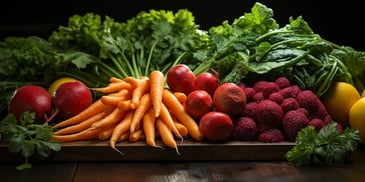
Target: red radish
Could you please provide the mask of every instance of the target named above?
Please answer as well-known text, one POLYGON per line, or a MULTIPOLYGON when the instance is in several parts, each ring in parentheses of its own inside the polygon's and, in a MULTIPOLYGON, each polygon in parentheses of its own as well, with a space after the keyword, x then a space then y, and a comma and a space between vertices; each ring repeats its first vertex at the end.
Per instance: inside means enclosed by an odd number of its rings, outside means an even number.
POLYGON ((193 90, 187 97, 185 103, 185 111, 195 119, 199 119, 205 114, 209 112, 213 109, 213 102, 212 98, 210 94, 204 90, 193 90))
POLYGON ((206 114, 200 119, 199 126, 200 130, 205 137, 209 140, 215 142, 220 142, 225 141, 229 139, 233 131, 233 122, 229 115, 225 113, 217 111, 211 111, 206 114))
POLYGON ((34 123, 37 124, 41 124, 46 120, 47 116, 47 114, 51 112, 52 108, 52 102, 47 90, 44 88, 40 86, 34 85, 26 85, 28 86, 23 86, 16 89, 14 93, 10 99, 8 106, 8 112, 14 114, 18 121, 23 113, 27 111, 36 113, 35 114, 35 118, 34 123))
POLYGON ((217 72, 213 69, 210 70, 214 73, 206 72, 202 73, 197 76, 194 82, 194 89, 197 90, 204 90, 208 92, 209 94, 213 96, 214 92, 216 89, 220 84, 219 77, 219 73, 217 72))
POLYGON ((192 91, 194 90, 194 85, 195 75, 192 71, 187 65, 183 64, 178 64, 169 69, 168 73, 167 71, 166 81, 170 89, 175 92, 182 92, 186 94, 187 95, 192 91))
POLYGON ((222 84, 218 87, 214 93, 213 97, 213 101, 215 109, 222 112, 226 113, 232 117, 238 116, 240 114, 244 111, 245 106, 246 102, 246 95, 242 88, 240 87, 236 84, 228 82, 222 84))
POLYGON ((52 115, 48 120, 47 122, 52 121, 56 116, 60 118, 61 119, 67 119, 79 113, 85 109, 92 104, 93 100, 92 99, 92 94, 89 88, 83 83, 79 81, 74 81, 76 82, 68 82, 63 84, 58 87, 54 93, 53 97, 53 101, 54 111, 52 115))

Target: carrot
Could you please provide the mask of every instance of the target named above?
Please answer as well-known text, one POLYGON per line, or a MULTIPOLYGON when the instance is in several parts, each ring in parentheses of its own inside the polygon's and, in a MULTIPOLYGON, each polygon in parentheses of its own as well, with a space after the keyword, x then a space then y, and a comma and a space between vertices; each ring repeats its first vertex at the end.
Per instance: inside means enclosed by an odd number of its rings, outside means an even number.
POLYGON ((98 135, 98 139, 101 140, 106 140, 110 139, 111 136, 113 131, 114 127, 111 127, 103 131, 101 131, 98 135))
POLYGON ((125 100, 118 103, 118 107, 120 110, 127 111, 131 109, 129 108, 131 103, 131 100, 129 99, 127 100, 125 100))
POLYGON ((136 109, 138 106, 142 96, 149 91, 150 88, 149 83, 149 79, 146 77, 144 77, 138 80, 138 86, 132 90, 132 97, 130 107, 130 109, 136 109))
POLYGON ((138 129, 142 126, 141 125, 143 117, 147 111, 151 108, 151 98, 149 93, 145 93, 141 98, 140 102, 138 106, 135 110, 135 111, 131 124, 130 129, 131 133, 133 133, 138 129))
POLYGON ((53 128, 59 128, 68 126, 79 123, 86 120, 92 116, 97 114, 101 112, 103 112, 104 105, 101 100, 101 99, 96 100, 94 103, 78 114, 68 119, 62 121, 54 125, 53 128))
POLYGON ((187 129, 182 123, 178 122, 174 122, 174 124, 178 131, 181 136, 183 137, 188 135, 188 130, 187 129))
POLYGON ((143 129, 139 128, 141 129, 139 129, 132 133, 130 133, 129 138, 129 142, 136 142, 145 138, 144 134, 143 129))
POLYGON ((109 143, 111 147, 111 148, 115 150, 121 154, 123 153, 116 148, 116 144, 121 136, 125 133, 129 131, 130 126, 131 122, 132 119, 134 114, 134 110, 130 110, 120 122, 115 126, 113 130, 110 138, 109 143))
POLYGON ((116 92, 110 93, 107 95, 111 96, 115 96, 122 97, 127 99, 131 98, 131 93, 130 91, 132 90, 128 89, 122 89, 116 92))
POLYGON ((133 90, 138 87, 139 83, 139 79, 135 78, 135 77, 130 76, 125 78, 122 80, 130 84, 131 85, 131 89, 133 90))
POLYGON ((143 120, 143 130, 145 135, 146 141, 146 143, 150 146, 154 147, 158 147, 163 148, 162 146, 158 146, 155 141, 156 137, 155 125, 156 117, 155 119, 155 114, 152 108, 150 108, 148 112, 144 115, 143 120))
POLYGON ((159 118, 161 108, 162 96, 163 91, 165 82, 165 80, 164 76, 162 72, 157 70, 155 70, 151 72, 149 76, 150 84, 150 91, 153 109, 154 109, 156 119, 158 116, 159 118))
POLYGON ((185 111, 183 106, 173 94, 170 90, 166 89, 164 89, 163 94, 163 102, 168 108, 176 117, 188 130, 190 136, 194 139, 198 141, 203 141, 204 137, 199 128, 199 126, 195 120, 187 113, 185 111))
POLYGON ((185 102, 187 97, 185 93, 181 92, 175 92, 173 93, 176 98, 180 101, 180 103, 184 105, 185 102))
POLYGON ((174 137, 172 132, 168 126, 160 119, 162 118, 157 118, 156 121, 156 127, 159 133, 163 143, 167 146, 175 149, 178 155, 180 155, 179 151, 178 150, 177 144, 174 137))
POLYGON ((119 92, 115 94, 113 94, 105 95, 101 96, 102 103, 106 105, 117 106, 119 102, 123 101, 129 98, 130 96, 129 91, 125 89, 124 89, 119 92))
POLYGON ((123 89, 129 89, 129 90, 131 89, 131 85, 127 82, 124 81, 120 82, 112 82, 107 85, 108 86, 97 88, 93 88, 91 89, 101 93, 111 93, 116 92, 123 89))
POLYGON ((113 111, 115 111, 113 110, 117 107, 110 105, 105 105, 104 103, 103 112, 104 113, 107 115, 111 113, 113 111))
POLYGON ((99 129, 91 130, 86 130, 76 133, 69 134, 63 135, 52 135, 52 139, 56 140, 60 142, 67 142, 78 141, 85 140, 98 139, 98 134, 106 129, 104 128, 97 128, 99 129))
POLYGON ((125 98, 118 96, 105 95, 101 97, 101 99, 103 103, 103 104, 113 106, 117 106, 119 102, 126 100, 125 99, 125 98))
POLYGON ((181 136, 174 123, 174 121, 171 115, 171 114, 168 109, 164 103, 161 103, 161 108, 160 117, 163 122, 170 128, 171 128, 172 132, 178 137, 182 140, 183 140, 183 137, 181 136))
POLYGON ((61 135, 75 133, 82 131, 88 128, 95 122, 102 119, 105 115, 103 112, 101 112, 97 114, 93 116, 92 116, 84 121, 77 124, 68 126, 54 132, 55 135, 61 135))
POLYGON ((102 119, 92 124, 88 130, 94 130, 100 128, 105 128, 110 127, 114 125, 120 121, 126 114, 128 112, 124 111, 121 111, 117 106, 112 112, 102 119))
POLYGON ((113 83, 122 82, 123 82, 123 80, 119 78, 115 77, 111 77, 109 80, 109 82, 113 83))
POLYGON ((127 132, 123 133, 118 140, 118 142, 126 141, 129 137, 130 133, 128 130, 127 132))

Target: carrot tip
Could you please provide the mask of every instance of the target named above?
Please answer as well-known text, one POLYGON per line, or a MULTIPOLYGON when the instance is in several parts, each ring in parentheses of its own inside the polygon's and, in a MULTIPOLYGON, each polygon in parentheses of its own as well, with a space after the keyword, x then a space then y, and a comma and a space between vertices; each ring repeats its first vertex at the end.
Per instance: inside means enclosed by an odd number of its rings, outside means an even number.
POLYGON ((176 148, 176 152, 180 157, 180 154, 177 146, 176 148))
POLYGON ((113 149, 119 153, 120 155, 124 155, 126 154, 120 151, 120 150, 115 147, 112 147, 112 149, 113 149))

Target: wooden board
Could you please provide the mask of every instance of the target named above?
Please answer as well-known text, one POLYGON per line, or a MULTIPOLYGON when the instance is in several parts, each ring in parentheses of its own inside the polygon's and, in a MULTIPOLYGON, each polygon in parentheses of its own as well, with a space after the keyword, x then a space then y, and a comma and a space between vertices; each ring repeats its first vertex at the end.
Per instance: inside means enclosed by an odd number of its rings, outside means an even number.
MULTIPOLYGON (((179 144, 178 148, 180 155, 173 149, 164 147, 165 149, 151 147, 146 145, 144 141, 134 143, 124 142, 118 143, 117 148, 125 154, 122 155, 110 148, 108 142, 94 141, 84 141, 63 143, 60 151, 52 153, 49 157, 45 158, 38 156, 33 156, 30 160, 37 161, 58 161, 62 162, 71 161, 150 161, 241 161, 246 160, 250 161, 277 160, 285 160, 285 155, 294 145, 294 143, 288 142, 271 143, 253 142, 244 142, 232 141, 224 143, 219 143, 195 142, 190 140, 186 140, 181 144, 179 144)), ((0 144, 0 161, 7 161, 24 160, 19 155, 11 154, 8 150, 6 144, 0 144)))

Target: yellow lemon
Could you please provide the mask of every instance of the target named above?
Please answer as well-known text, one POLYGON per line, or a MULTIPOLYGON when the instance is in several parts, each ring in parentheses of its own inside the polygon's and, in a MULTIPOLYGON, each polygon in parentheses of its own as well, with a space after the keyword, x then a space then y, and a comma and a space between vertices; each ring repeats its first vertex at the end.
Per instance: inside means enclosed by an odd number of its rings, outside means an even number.
POLYGON ((53 94, 59 86, 63 84, 64 83, 78 81, 77 79, 70 77, 63 77, 59 78, 50 84, 49 88, 48 89, 48 93, 51 95, 49 96, 53 96, 53 94))
POLYGON ((361 141, 363 143, 365 143, 365 97, 363 97, 354 103, 350 110, 349 115, 349 124, 351 128, 359 130, 361 141))
POLYGON ((356 101, 360 99, 360 94, 357 90, 352 84, 344 82, 337 82, 333 84, 329 90, 324 96, 323 102, 328 112, 331 116, 334 121, 340 123, 343 127, 347 127, 349 124, 349 112, 352 106, 356 101))

